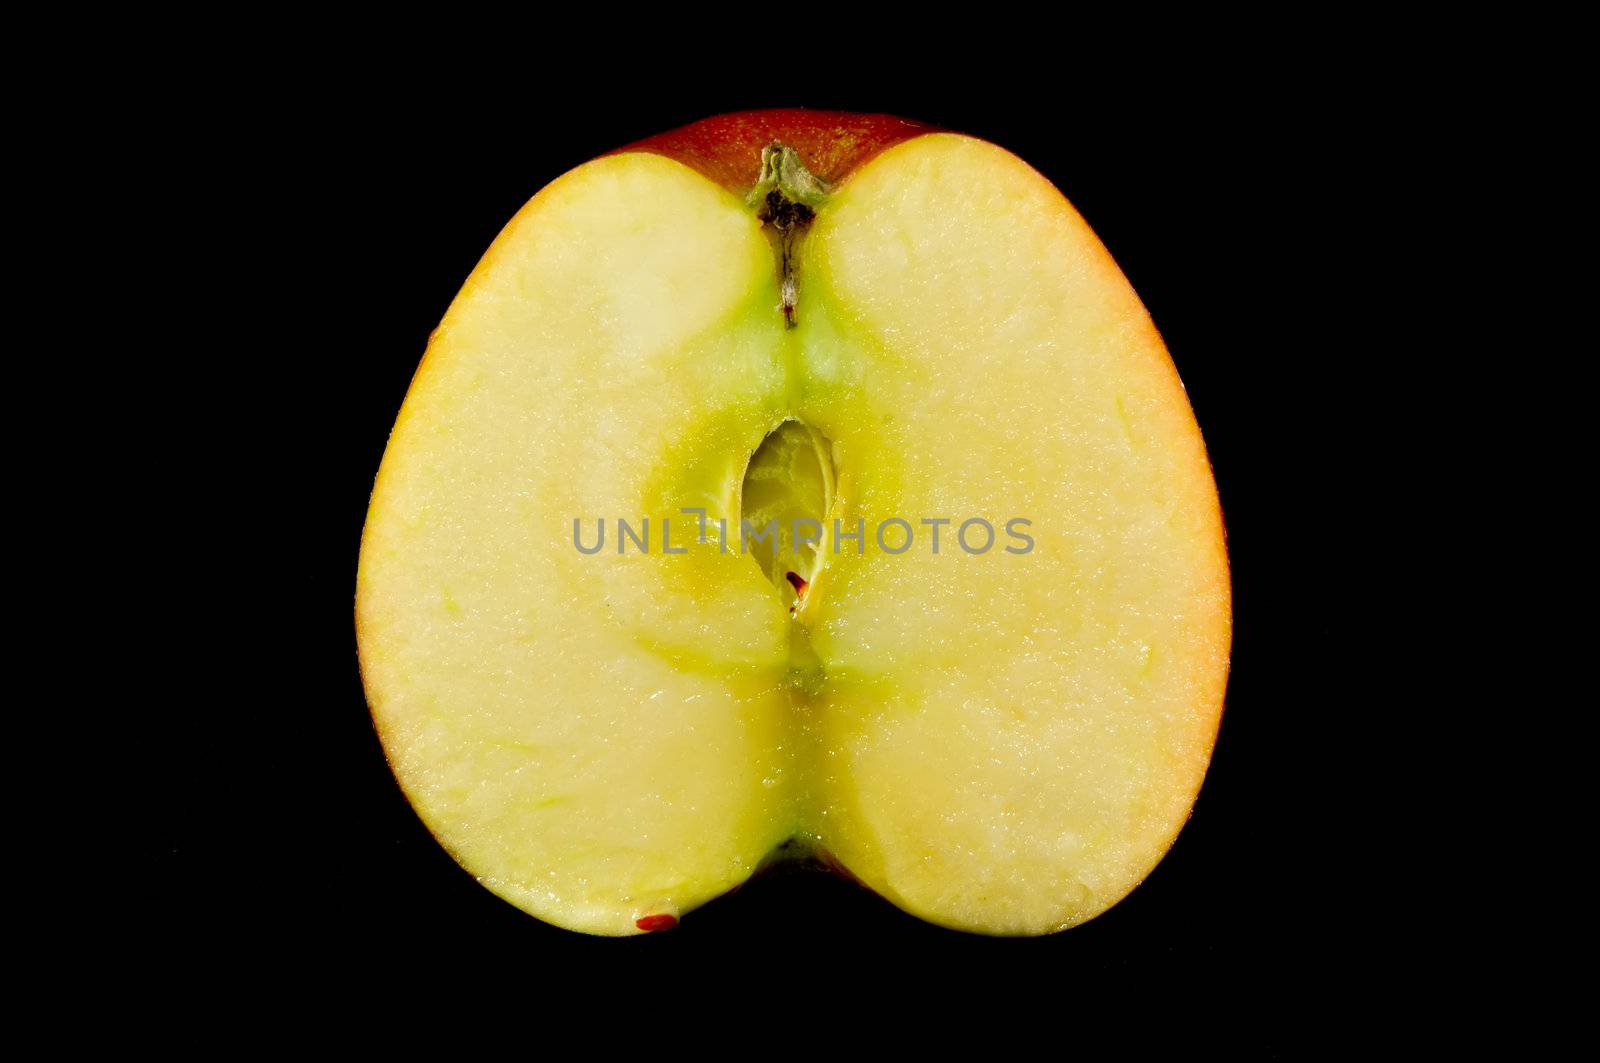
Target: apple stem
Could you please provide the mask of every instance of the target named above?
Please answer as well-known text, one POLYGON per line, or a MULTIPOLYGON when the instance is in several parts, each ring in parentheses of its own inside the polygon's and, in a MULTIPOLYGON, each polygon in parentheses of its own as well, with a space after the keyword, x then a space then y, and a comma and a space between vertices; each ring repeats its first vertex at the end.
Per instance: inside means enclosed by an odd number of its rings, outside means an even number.
POLYGON ((777 142, 762 149, 760 177, 747 200, 750 206, 760 208, 768 203, 770 193, 777 191, 782 198, 793 204, 802 205, 813 211, 828 201, 830 190, 828 184, 807 169, 794 149, 777 142))
POLYGON ((788 328, 796 327, 795 313, 798 299, 796 239, 815 217, 816 209, 826 202, 829 194, 827 184, 807 169, 794 149, 780 143, 773 143, 762 150, 760 178, 747 199, 757 211, 758 218, 776 232, 775 246, 778 262, 782 311, 788 328))

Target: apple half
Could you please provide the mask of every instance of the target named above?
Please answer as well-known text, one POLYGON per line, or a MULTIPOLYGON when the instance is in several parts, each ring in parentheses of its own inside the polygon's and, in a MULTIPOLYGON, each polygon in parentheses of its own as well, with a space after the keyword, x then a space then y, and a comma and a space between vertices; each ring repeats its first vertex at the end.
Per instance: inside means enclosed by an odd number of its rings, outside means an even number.
POLYGON ((776 852, 810 852, 922 919, 975 932, 1034 935, 1074 926, 1108 909, 1152 871, 1188 817, 1210 757, 1222 709, 1232 631, 1228 563, 1214 477, 1184 389, 1147 311, 1095 234, 1049 181, 998 146, 883 116, 769 110, 715 118, 584 164, 545 187, 503 229, 435 331, 388 443, 363 535, 356 604, 361 670, 377 730, 401 786, 430 831, 481 884, 534 916, 572 930, 616 936, 654 930, 742 883, 776 852), (778 537, 742 536, 775 520, 778 537))

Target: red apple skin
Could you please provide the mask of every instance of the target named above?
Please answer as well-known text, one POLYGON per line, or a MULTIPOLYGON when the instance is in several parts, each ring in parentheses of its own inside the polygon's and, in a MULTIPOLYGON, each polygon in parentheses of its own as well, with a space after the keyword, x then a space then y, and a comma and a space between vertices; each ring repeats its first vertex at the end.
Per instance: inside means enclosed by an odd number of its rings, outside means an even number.
POLYGON ((911 137, 939 130, 935 127, 888 115, 789 108, 745 111, 712 117, 635 143, 613 152, 649 152, 671 158, 688 166, 737 196, 746 196, 759 179, 762 149, 778 141, 796 150, 807 169, 832 185, 841 181, 854 170, 884 150, 911 137))

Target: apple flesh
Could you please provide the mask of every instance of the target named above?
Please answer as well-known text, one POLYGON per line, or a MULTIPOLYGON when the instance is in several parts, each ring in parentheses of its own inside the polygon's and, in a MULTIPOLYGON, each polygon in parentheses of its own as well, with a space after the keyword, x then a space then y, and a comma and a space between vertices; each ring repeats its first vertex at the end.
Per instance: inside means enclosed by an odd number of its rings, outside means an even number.
POLYGON ((1059 192, 1014 155, 977 140, 876 116, 780 111, 719 117, 585 164, 547 186, 505 227, 437 328, 396 423, 371 500, 358 577, 357 622, 363 676, 379 736, 406 795, 442 845, 489 889, 537 917, 574 930, 615 936, 659 929, 742 882, 783 843, 797 839, 905 910, 942 925, 995 934, 1041 934, 1080 924, 1121 899, 1154 868, 1186 820, 1207 766, 1222 708, 1231 628, 1228 567, 1218 500, 1199 430, 1160 335, 1105 248, 1059 192), (815 519, 826 533, 740 548, 740 521, 815 519), (969 518, 984 518, 999 538, 985 553, 967 553, 955 536, 969 518), (649 528, 649 551, 617 543, 618 519, 649 528), (1026 553, 1004 526, 1025 519, 1026 553))

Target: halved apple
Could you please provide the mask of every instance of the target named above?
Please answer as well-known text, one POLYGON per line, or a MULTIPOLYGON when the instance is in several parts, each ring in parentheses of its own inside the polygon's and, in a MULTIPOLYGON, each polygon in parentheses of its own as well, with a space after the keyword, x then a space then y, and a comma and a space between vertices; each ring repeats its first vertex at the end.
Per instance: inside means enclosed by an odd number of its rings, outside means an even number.
POLYGON ((1155 866, 1187 818, 1209 760, 1223 701, 1232 620, 1221 513, 1200 433, 1160 335, 1109 254, 1063 196, 1023 162, 986 142, 875 116, 777 110, 716 118, 580 166, 538 193, 495 241, 435 332, 388 445, 363 539, 356 609, 363 675, 378 730, 399 781, 428 828, 483 885, 539 918, 586 933, 625 934, 657 929, 742 882, 777 849, 816 851, 907 911, 947 927, 1035 935, 1082 923, 1122 898, 1155 866))

